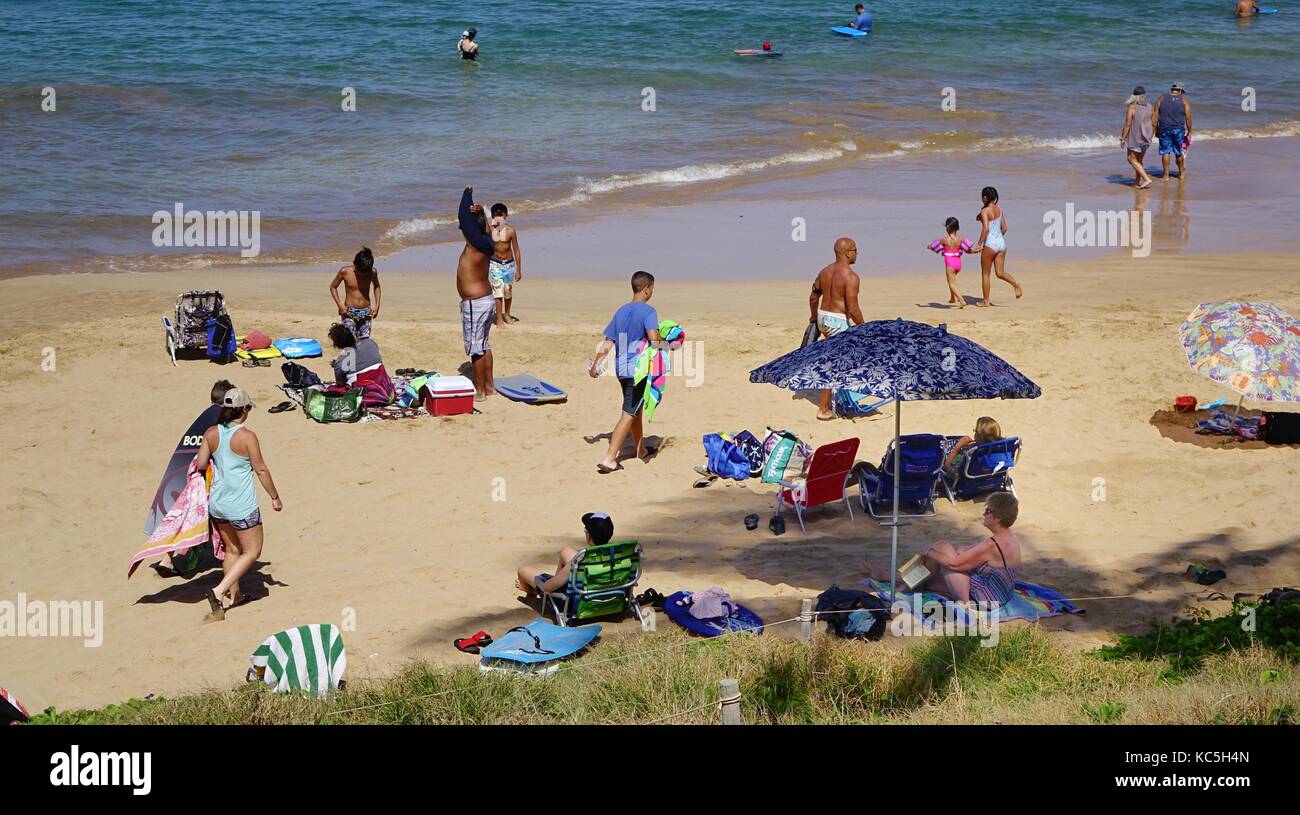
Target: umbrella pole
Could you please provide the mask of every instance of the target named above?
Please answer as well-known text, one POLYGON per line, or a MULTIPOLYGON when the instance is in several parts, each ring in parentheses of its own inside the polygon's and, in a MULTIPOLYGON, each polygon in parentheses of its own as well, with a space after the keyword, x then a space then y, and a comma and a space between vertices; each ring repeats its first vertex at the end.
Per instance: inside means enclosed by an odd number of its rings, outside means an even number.
POLYGON ((1234 419, 1238 417, 1244 400, 1244 394, 1239 396, 1239 400, 1234 413, 1234 419))
POLYGON ((894 443, 893 508, 892 513, 891 536, 890 603, 892 608, 896 594, 897 560, 900 490, 901 454, 900 446, 901 426, 901 402, 896 394, 895 401, 895 432, 894 443))

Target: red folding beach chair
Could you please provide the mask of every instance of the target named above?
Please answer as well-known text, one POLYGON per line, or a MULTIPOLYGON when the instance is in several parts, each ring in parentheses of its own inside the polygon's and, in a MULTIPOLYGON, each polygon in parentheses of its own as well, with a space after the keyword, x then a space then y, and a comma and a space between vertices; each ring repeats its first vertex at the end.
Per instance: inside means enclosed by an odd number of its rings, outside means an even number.
POLYGON ((803 515, 805 509, 825 505, 834 501, 844 501, 852 521, 853 515, 846 487, 855 462, 859 444, 859 438, 850 438, 817 448, 809 462, 806 477, 800 480, 779 482, 782 489, 777 498, 776 514, 780 515, 786 502, 794 507, 802 531, 806 531, 803 515))

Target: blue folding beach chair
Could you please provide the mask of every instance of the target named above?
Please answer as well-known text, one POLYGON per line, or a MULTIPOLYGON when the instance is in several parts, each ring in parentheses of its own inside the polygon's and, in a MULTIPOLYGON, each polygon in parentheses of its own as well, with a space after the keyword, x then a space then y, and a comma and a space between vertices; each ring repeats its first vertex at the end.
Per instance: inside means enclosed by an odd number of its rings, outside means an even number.
POLYGON ((637 541, 621 541, 599 546, 591 546, 579 551, 571 563, 568 581, 560 591, 546 594, 544 611, 554 614, 557 624, 561 626, 577 625, 588 620, 618 615, 621 619, 630 607, 639 619, 642 613, 633 593, 642 573, 643 549, 637 541))
MULTIPOLYGON (((942 483, 950 501, 970 499, 985 493, 999 491, 1015 493, 1011 472, 1018 461, 1021 450, 1021 443, 1018 436, 971 446, 963 451, 964 460, 956 474, 945 476, 942 483)), ((950 449, 960 437, 945 437, 945 449, 950 449)))
MULTIPOLYGON (((915 516, 931 516, 937 513, 934 501, 937 488, 942 483, 943 443, 944 437, 934 434, 901 435, 901 476, 899 480, 899 503, 918 505, 920 512, 904 513, 915 516)), ((894 489, 894 445, 892 440, 880 466, 878 475, 860 471, 859 484, 862 507, 875 519, 888 514, 878 508, 882 505, 892 508, 894 489)))

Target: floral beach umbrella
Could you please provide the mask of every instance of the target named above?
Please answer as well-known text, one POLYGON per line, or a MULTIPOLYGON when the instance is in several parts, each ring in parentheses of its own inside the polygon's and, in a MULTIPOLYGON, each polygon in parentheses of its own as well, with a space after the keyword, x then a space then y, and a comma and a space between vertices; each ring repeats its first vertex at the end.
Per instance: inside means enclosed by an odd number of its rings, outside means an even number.
MULTIPOLYGON (((1014 398, 1037 398, 1042 390, 1002 358, 971 340, 948 332, 946 325, 935 326, 901 319, 866 322, 787 354, 750 372, 750 381, 796 390, 845 388, 895 402, 895 447, 897 451, 901 434, 900 401, 1014 398)), ((897 559, 900 480, 895 477, 892 526, 890 601, 894 596, 897 559)))
POLYGON ((1193 310, 1180 327, 1180 338, 1190 365, 1197 372, 1236 391, 1240 397, 1269 402, 1300 402, 1300 321, 1272 304, 1228 301, 1219 303, 1203 303, 1193 310))

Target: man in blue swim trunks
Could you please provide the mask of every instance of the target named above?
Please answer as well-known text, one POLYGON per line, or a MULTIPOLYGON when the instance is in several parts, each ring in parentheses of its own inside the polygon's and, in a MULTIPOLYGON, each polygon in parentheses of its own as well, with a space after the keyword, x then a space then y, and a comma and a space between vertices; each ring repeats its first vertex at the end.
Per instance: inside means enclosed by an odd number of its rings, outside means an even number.
MULTIPOLYGON (((834 244, 835 261, 821 270, 812 287, 809 299, 810 313, 810 323, 815 323, 825 339, 849 329, 850 325, 863 323, 863 318, 858 302, 860 279, 851 266, 856 262, 858 253, 856 244, 851 238, 841 237, 834 244)), ((830 420, 836 418, 830 406, 833 392, 827 390, 822 393, 818 420, 830 420)))
POLYGON ((1170 179, 1170 154, 1175 157, 1181 181, 1185 176, 1185 147, 1189 143, 1192 130, 1192 114, 1190 102, 1187 101, 1183 83, 1176 82, 1172 84, 1170 94, 1160 96, 1155 105, 1152 116, 1153 122, 1159 142, 1159 153, 1161 157, 1164 181, 1170 179))
POLYGON ((866 10, 862 4, 855 5, 855 20, 848 27, 870 33, 872 25, 872 15, 866 10))

